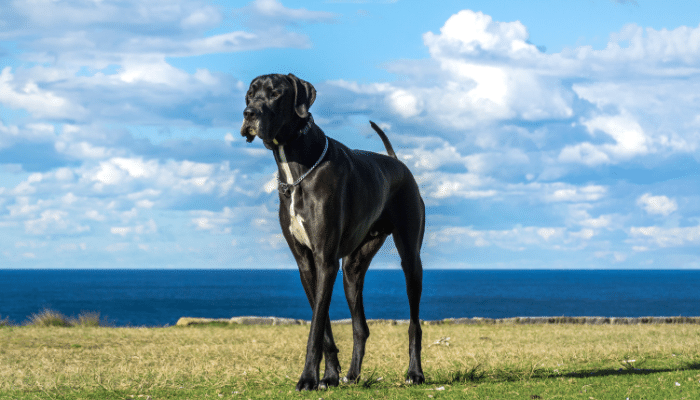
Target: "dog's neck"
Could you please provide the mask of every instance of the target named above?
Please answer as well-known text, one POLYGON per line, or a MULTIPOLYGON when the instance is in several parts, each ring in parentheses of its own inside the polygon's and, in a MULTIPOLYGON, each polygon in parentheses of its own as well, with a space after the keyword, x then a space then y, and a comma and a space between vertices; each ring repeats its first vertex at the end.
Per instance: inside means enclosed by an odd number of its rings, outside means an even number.
POLYGON ((278 145, 273 148, 274 157, 278 166, 278 176, 280 181, 288 184, 292 184, 316 164, 323 153, 326 143, 326 137, 323 131, 311 121, 310 127, 306 133, 300 134, 291 140, 287 141, 283 144, 278 145))

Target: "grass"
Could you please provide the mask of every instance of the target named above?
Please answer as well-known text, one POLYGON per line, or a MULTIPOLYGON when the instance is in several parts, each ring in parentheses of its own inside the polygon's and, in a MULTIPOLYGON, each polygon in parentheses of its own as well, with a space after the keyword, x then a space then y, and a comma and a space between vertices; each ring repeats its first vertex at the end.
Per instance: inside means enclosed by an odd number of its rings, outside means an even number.
MULTIPOLYGON (((28 325, 40 327, 89 327, 110 326, 105 321, 101 321, 99 312, 84 311, 76 317, 67 317, 59 312, 49 309, 45 309, 39 313, 30 316, 28 325)), ((6 320, 4 325, 12 325, 6 320)), ((3 325, 0 321, 0 326, 3 325)))
MULTIPOLYGON (((577 399, 700 399, 700 325, 426 325, 423 329, 423 366, 427 381, 423 386, 408 386, 403 383, 408 360, 407 347, 407 326, 372 324, 360 383, 317 392, 293 392, 303 364, 308 326, 281 326, 211 325, 158 328, 110 328, 77 324, 70 327, 33 324, 25 326, 0 326, 0 399, 259 399, 577 399)), ((347 368, 352 348, 352 334, 350 325, 335 325, 333 329, 340 351, 341 366, 347 368)))

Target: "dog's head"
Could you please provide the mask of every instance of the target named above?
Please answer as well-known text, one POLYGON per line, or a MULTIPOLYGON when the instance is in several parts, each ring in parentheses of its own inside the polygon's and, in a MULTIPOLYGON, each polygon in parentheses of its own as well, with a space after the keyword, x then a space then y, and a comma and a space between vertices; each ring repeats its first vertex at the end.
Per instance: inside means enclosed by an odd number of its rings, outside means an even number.
POLYGON ((311 84, 298 78, 292 74, 284 75, 280 74, 261 75, 252 81, 246 96, 246 107, 244 111, 244 119, 241 129, 241 135, 245 137, 248 142, 252 142, 256 136, 263 140, 266 147, 271 148, 273 144, 285 142, 287 137, 296 133, 301 123, 309 117, 309 109, 315 100, 316 90, 311 84))

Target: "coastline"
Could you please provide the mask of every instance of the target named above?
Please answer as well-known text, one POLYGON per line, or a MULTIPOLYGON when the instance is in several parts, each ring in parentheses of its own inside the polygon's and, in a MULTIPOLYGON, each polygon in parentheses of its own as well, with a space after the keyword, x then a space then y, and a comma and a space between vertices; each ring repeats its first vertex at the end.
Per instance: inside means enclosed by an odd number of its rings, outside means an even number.
MULTIPOLYGON (((669 317, 572 317, 560 316, 558 317, 517 317, 500 319, 475 317, 471 318, 448 318, 440 320, 420 320, 425 325, 490 325, 503 324, 520 325, 543 324, 568 324, 591 325, 647 325, 670 324, 700 324, 700 317, 685 317, 681 316, 669 317)), ((309 325, 311 321, 299 319, 272 317, 250 316, 241 316, 228 319, 223 318, 215 319, 210 318, 180 317, 175 326, 185 326, 215 324, 246 325, 309 325)), ((367 324, 408 325, 409 320, 382 319, 368 319, 367 324)), ((331 324, 351 324, 351 319, 332 320, 331 324)))

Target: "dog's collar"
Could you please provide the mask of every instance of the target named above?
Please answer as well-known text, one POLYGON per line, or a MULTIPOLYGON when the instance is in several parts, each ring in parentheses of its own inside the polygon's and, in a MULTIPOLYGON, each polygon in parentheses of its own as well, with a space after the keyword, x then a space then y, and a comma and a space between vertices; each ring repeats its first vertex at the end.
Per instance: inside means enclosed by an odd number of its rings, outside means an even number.
MULTIPOLYGON (((325 156, 328 148, 328 137, 325 137, 325 146, 323 151, 320 157, 312 167, 293 183, 289 184, 281 181, 278 174, 277 176, 278 186, 278 191, 287 197, 291 196, 290 195, 291 188, 300 184, 303 179, 312 171, 318 166, 325 156)), ((311 120, 308 124, 306 129, 310 126, 311 120)))
POLYGON ((314 122, 313 118, 310 113, 308 119, 308 120, 306 125, 300 130, 298 131, 297 135, 296 135, 283 143, 279 143, 276 138, 272 140, 273 144, 277 146, 281 144, 283 145, 290 142, 295 140, 296 139, 300 136, 307 134, 311 127, 313 122, 314 122))

